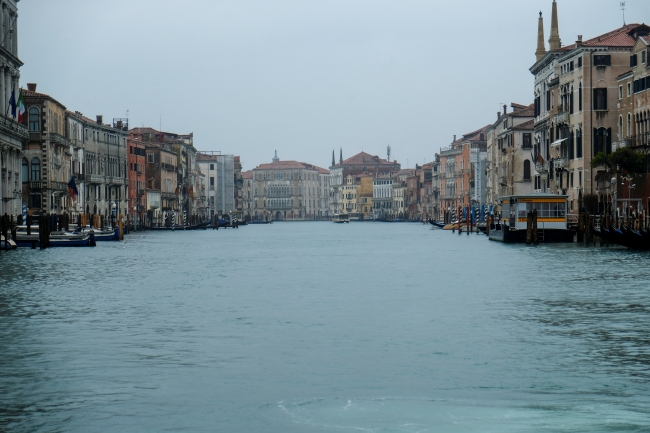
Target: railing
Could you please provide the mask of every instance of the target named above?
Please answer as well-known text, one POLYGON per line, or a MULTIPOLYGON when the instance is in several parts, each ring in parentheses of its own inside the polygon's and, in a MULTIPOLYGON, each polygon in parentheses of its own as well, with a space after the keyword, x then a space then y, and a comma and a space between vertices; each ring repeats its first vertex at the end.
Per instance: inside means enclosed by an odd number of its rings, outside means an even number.
POLYGON ((164 199, 176 199, 177 197, 175 193, 165 192, 161 192, 161 197, 164 199))
POLYGON ((125 183, 125 179, 120 177, 107 177, 107 183, 115 185, 124 185, 125 183))
POLYGON ((32 190, 41 189, 42 187, 42 182, 40 181, 30 181, 29 184, 29 188, 32 190))
POLYGON ((631 136, 625 138, 625 142, 628 147, 635 147, 650 146, 650 133, 645 133, 647 134, 642 134, 631 136))
POLYGON ((554 117, 555 124, 568 123, 569 119, 569 112, 567 111, 559 111, 554 117))
POLYGON ((544 163, 536 162, 535 163, 535 169, 537 173, 545 173, 549 172, 549 167, 550 169, 549 162, 547 161, 542 162, 544 163))
POLYGON ((42 135, 41 132, 29 132, 29 140, 32 141, 39 141, 42 139, 42 135))
POLYGON ((172 165, 173 164, 162 163, 161 166, 164 170, 169 171, 176 171, 176 166, 172 165))
POLYGON ((569 162, 568 158, 561 157, 559 158, 555 158, 553 164, 554 164, 554 168, 558 168, 563 169, 568 168, 569 164, 569 162))
POLYGON ((50 184, 50 189, 52 190, 63 191, 67 191, 67 185, 65 182, 51 181, 50 184))
POLYGON ((64 145, 68 145, 68 143, 67 139, 63 136, 59 134, 55 133, 49 133, 49 139, 51 143, 64 145))

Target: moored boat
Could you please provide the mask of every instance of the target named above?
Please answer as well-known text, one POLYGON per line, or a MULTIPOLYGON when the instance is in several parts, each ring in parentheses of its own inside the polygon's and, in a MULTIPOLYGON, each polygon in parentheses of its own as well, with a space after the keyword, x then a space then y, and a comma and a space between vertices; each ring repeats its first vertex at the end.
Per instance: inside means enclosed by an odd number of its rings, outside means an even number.
POLYGON ((350 221, 350 215, 346 213, 337 213, 332 216, 332 221, 335 223, 349 223, 350 221))
MULTIPOLYGON (((72 233, 61 231, 51 231, 49 238, 48 247, 62 247, 85 246, 95 246, 94 234, 92 231, 77 233, 72 233)), ((16 231, 16 245, 22 247, 40 246, 40 235, 38 226, 32 226, 29 234, 26 226, 17 226, 16 231)))
POLYGON ((0 250, 15 249, 17 248, 17 244, 11 239, 5 239, 5 237, 1 235, 0 236, 0 250))

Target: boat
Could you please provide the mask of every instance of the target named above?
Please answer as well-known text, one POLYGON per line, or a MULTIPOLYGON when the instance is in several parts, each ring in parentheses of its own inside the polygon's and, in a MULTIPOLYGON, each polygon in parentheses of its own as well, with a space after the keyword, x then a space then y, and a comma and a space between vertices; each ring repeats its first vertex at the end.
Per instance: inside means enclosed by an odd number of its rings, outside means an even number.
POLYGON ((335 223, 349 223, 350 221, 350 215, 346 213, 335 213, 332 217, 332 221, 335 223))
POLYGON ((83 228, 79 228, 76 224, 68 224, 72 234, 76 234, 88 232, 93 230, 95 241, 111 241, 115 240, 119 241, 120 237, 119 228, 112 229, 108 227, 105 227, 101 229, 87 226, 83 228))
POLYGON ((650 251, 650 230, 638 230, 622 227, 624 228, 608 227, 602 226, 598 228, 592 226, 592 231, 596 236, 601 238, 609 243, 623 246, 633 250, 650 251))
POLYGON ((572 243, 575 232, 568 228, 567 213, 567 195, 563 195, 547 193, 532 193, 534 194, 503 196, 499 198, 503 219, 500 223, 493 223, 489 229, 489 240, 507 243, 526 243, 528 213, 533 211, 537 212, 537 220, 538 242, 561 242, 572 243))
POLYGON ((434 226, 440 228, 444 228, 445 224, 446 225, 444 222, 436 221, 435 221, 431 219, 430 221, 429 219, 429 223, 434 226))
MULTIPOLYGON (((73 233, 62 231, 51 231, 49 239, 48 247, 62 247, 85 246, 95 246, 95 240, 93 231, 82 232, 78 233, 73 233)), ((16 244, 20 247, 35 247, 40 246, 39 226, 32 226, 29 234, 26 226, 23 225, 16 228, 16 244)))
POLYGON ((11 239, 5 239, 5 237, 1 235, 0 236, 0 250, 16 249, 17 248, 17 244, 11 239))

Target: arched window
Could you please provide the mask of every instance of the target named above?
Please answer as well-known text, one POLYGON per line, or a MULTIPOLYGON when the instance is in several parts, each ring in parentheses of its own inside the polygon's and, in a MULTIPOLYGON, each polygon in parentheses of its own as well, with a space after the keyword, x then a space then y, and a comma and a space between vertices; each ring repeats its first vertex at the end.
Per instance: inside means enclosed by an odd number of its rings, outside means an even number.
POLYGON ((34 181, 39 181, 41 180, 40 159, 36 157, 32 159, 31 164, 31 180, 34 181))
POLYGON ((22 158, 22 183, 29 182, 29 167, 28 162, 26 158, 22 158))
POLYGON ((39 112, 38 108, 32 106, 29 110, 29 114, 28 118, 29 122, 29 131, 33 131, 35 132, 40 131, 39 112))
POLYGON ((619 116, 618 129, 618 136, 619 140, 623 139, 623 120, 622 115, 619 116))
POLYGON ((631 113, 628 113, 627 118, 627 136, 631 136, 632 134, 632 128, 631 117, 631 113))

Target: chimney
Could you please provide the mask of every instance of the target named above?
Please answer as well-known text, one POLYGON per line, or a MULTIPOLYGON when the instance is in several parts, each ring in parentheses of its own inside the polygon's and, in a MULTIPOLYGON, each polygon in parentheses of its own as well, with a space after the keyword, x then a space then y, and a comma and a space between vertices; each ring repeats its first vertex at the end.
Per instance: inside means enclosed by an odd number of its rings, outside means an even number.
POLYGON ((536 61, 539 61, 546 53, 544 38, 544 33, 542 13, 541 10, 539 14, 538 27, 538 36, 537 49, 535 53, 536 57, 536 61))
POLYGON ((97 124, 98 124, 102 125, 103 117, 102 115, 97 115, 96 118, 97 124))
POLYGON ((122 129, 122 124, 123 126, 122 120, 118 120, 116 123, 116 128, 121 129, 122 129))
POLYGON ((456 136, 454 133, 453 138, 454 143, 456 140, 456 136))
POLYGON ((503 115, 507 114, 507 106, 505 103, 503 106, 503 115))
POLYGON ((37 83, 27 83, 27 87, 29 91, 36 92, 37 83))
POLYGON ((555 0, 554 0, 552 6, 551 32, 549 40, 549 50, 553 51, 554 50, 559 50, 561 47, 561 42, 559 34, 558 23, 557 4, 555 0))
POLYGON ((497 118, 498 120, 501 116, 501 112, 497 112, 497 118))
POLYGON ((581 47, 583 45, 582 36, 583 35, 578 35, 578 38, 576 42, 576 47, 581 47))

